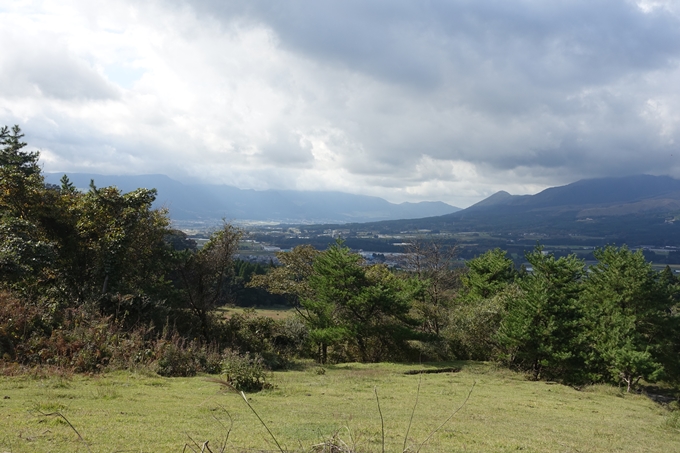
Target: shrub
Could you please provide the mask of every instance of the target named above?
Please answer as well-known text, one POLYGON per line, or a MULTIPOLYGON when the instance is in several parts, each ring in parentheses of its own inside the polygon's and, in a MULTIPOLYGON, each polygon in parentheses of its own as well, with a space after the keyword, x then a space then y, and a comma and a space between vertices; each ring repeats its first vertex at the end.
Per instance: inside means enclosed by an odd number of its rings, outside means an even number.
POLYGON ((9 293, 5 292, 0 292, 0 360, 7 361, 25 362, 26 343, 30 338, 36 334, 40 336, 49 335, 47 327, 43 321, 42 316, 42 310, 38 306, 28 302, 20 300, 9 293))
POLYGON ((260 355, 256 354, 252 355, 249 353, 241 354, 232 350, 227 350, 223 353, 222 366, 222 373, 226 378, 226 382, 232 387, 237 390, 250 392, 259 391, 270 386, 266 381, 267 376, 264 361, 260 355))
POLYGON ((222 370, 222 364, 223 356, 214 345, 201 347, 196 353, 196 357, 198 358, 201 369, 201 371, 210 374, 220 374, 222 370))
POLYGON ((304 323, 296 319, 276 320, 263 316, 257 315, 254 310, 247 310, 242 314, 235 314, 225 321, 222 328, 221 344, 241 353, 249 352, 257 354, 262 357, 267 368, 274 370, 288 367, 293 357, 300 355, 305 348, 308 337, 308 330, 304 323))
POLYGON ((194 351, 191 345, 186 345, 184 339, 175 334, 170 340, 158 340, 156 343, 156 354, 157 358, 156 367, 156 371, 159 375, 167 377, 186 377, 195 376, 200 369, 200 365, 195 356, 194 351))

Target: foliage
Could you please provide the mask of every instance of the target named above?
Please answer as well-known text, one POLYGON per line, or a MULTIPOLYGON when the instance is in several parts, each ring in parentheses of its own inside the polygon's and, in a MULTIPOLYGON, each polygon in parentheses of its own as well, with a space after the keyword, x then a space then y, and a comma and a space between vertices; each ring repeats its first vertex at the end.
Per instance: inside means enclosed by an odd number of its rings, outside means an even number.
POLYGON ((314 262, 314 271, 307 281, 313 296, 303 299, 301 313, 310 328, 310 336, 319 346, 319 359, 323 364, 327 359, 327 347, 345 342, 345 352, 352 357, 354 349, 361 361, 379 361, 406 347, 405 342, 413 337, 409 315, 413 293, 409 280, 399 279, 383 265, 364 266, 360 255, 352 253, 340 243, 336 243, 318 256, 314 262))
POLYGON ((262 356, 265 361, 265 365, 270 369, 286 368, 293 358, 304 354, 304 350, 308 339, 308 331, 306 326, 298 319, 275 320, 265 316, 258 316, 254 310, 248 309, 242 314, 232 314, 223 324, 220 337, 221 343, 242 354, 250 352, 262 356))
POLYGON ((421 290, 417 292, 412 307, 421 321, 422 330, 438 338, 447 325, 450 311, 453 307, 460 281, 460 272, 452 267, 452 262, 456 254, 455 248, 446 246, 436 241, 413 241, 406 249, 409 259, 409 269, 421 284, 421 290))
MULTIPOLYGON (((125 194, 115 187, 98 188, 92 181, 88 192, 78 191, 65 175, 59 187, 44 184, 36 152, 25 152, 20 129, 16 125, 11 131, 4 126, 0 131, 0 285, 14 295, 3 294, 5 300, 0 315, 0 342, 5 359, 25 363, 55 364, 83 371, 91 371, 107 366, 111 359, 122 356, 116 342, 122 339, 136 344, 134 332, 142 326, 150 326, 151 337, 158 327, 171 320, 176 333, 190 334, 192 329, 187 313, 198 319, 204 342, 213 334, 214 317, 210 312, 219 304, 224 303, 232 277, 232 259, 241 232, 228 225, 214 235, 201 251, 183 233, 169 229, 168 211, 151 208, 156 196, 156 190, 139 189, 125 194)), ((169 363, 193 348, 175 342, 163 349, 160 340, 151 356, 158 355, 169 363)), ((149 350, 147 342, 156 340, 149 337, 135 345, 149 350)))
POLYGON ((465 270, 461 277, 462 286, 457 305, 449 311, 449 324, 445 334, 455 357, 460 358, 483 360, 496 360, 503 353, 498 337, 498 331, 507 314, 507 308, 510 303, 522 296, 522 291, 515 282, 519 275, 514 269, 512 260, 501 249, 494 249, 465 262, 465 270))
POLYGON ((581 279, 584 274, 584 263, 572 255, 557 259, 552 255, 543 253, 542 247, 537 246, 535 250, 525 256, 534 270, 518 282, 522 292, 520 296, 510 301, 507 315, 500 326, 499 339, 506 352, 504 359, 509 363, 531 372, 533 378, 563 379, 568 381, 578 379, 581 368, 580 345, 581 320, 582 314, 580 305, 581 279))
POLYGON ((508 283, 503 287, 499 287, 496 293, 486 298, 462 297, 460 303, 450 312, 450 322, 445 334, 455 357, 461 359, 484 360, 497 360, 502 357, 505 351, 499 340, 499 330, 507 314, 507 307, 516 300, 523 296, 522 289, 515 283, 508 283))
POLYGON ((5 216, 0 218, 0 277, 7 286, 14 287, 23 283, 26 288, 33 287, 47 278, 45 271, 55 257, 55 246, 46 239, 32 222, 16 217, 5 216))
POLYGON ((201 332, 206 341, 211 338, 211 313, 217 306, 227 304, 229 292, 229 283, 233 275, 233 257, 237 249, 239 240, 242 234, 240 230, 226 223, 221 229, 212 234, 209 241, 197 252, 186 251, 181 255, 176 278, 181 294, 180 298, 184 304, 199 320, 201 332))
POLYGON ((221 354, 213 347, 194 341, 189 342, 174 332, 168 339, 160 339, 154 343, 155 369, 159 375, 169 377, 184 377, 193 376, 200 372, 215 374, 219 373, 221 369, 221 354))
POLYGON ((22 301, 10 293, 3 291, 0 295, 0 358, 6 361, 25 362, 26 346, 33 337, 49 335, 50 331, 43 318, 44 311, 38 305, 22 301))
POLYGON ((494 296, 506 288, 506 286, 517 278, 517 273, 514 269, 512 260, 508 258, 505 252, 497 248, 497 249, 490 250, 475 258, 466 262, 466 271, 462 278, 462 281, 465 292, 465 298, 473 300, 487 299, 494 296))
POLYGON ((41 193, 44 187, 43 180, 38 162, 39 152, 27 152, 22 150, 27 144, 21 141, 23 135, 17 125, 10 130, 7 126, 0 128, 0 181, 0 211, 7 215, 25 220, 35 220, 38 213, 35 209, 42 210, 46 207, 41 203, 41 193))
POLYGON ((312 296, 312 291, 307 281, 314 271, 314 263, 320 252, 309 245, 302 245, 294 248, 289 252, 279 252, 275 255, 282 265, 271 268, 265 275, 254 275, 247 286, 252 287, 260 287, 265 289, 271 293, 285 296, 293 306, 299 308, 301 299, 312 296))
POLYGON ((247 352, 242 354, 232 350, 227 350, 223 353, 221 365, 221 372, 225 377, 227 383, 233 388, 238 391, 253 392, 259 391, 267 387, 267 372, 265 367, 263 358, 256 354, 251 354, 247 352))
POLYGON ((255 286, 251 285, 251 281, 259 276, 265 276, 274 266, 273 264, 265 265, 258 263, 254 263, 239 259, 234 260, 234 276, 232 284, 230 286, 230 298, 233 302, 235 306, 246 307, 284 306, 288 305, 288 301, 284 295, 272 293, 261 286, 255 286))
POLYGON ((673 293, 677 291, 672 276, 656 273, 640 251, 634 253, 626 248, 607 247, 594 253, 599 262, 590 268, 590 274, 584 285, 583 301, 587 314, 587 339, 590 346, 587 357, 587 365, 595 380, 626 383, 628 391, 642 378, 651 382, 660 378, 665 371, 664 362, 673 357, 671 339, 679 333, 677 317, 672 316, 673 293))

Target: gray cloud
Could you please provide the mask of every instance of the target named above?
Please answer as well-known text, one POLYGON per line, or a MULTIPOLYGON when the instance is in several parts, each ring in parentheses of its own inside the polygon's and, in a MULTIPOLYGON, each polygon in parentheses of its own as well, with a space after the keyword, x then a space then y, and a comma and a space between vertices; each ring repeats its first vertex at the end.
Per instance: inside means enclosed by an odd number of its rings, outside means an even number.
POLYGON ((529 191, 586 177, 640 173, 680 175, 680 12, 671 2, 657 7, 635 1, 607 0, 545 2, 528 0, 333 1, 175 0, 141 5, 131 2, 111 13, 104 1, 96 7, 72 0, 91 28, 66 40, 57 32, 38 30, 28 39, 17 32, 0 31, 0 43, 10 51, 0 54, 0 98, 9 101, 0 121, 20 121, 52 159, 48 165, 91 167, 114 171, 165 173, 192 179, 207 178, 244 187, 353 190, 399 200, 442 199, 463 204, 501 189, 529 191), (108 81, 103 74, 115 67, 132 68, 130 77, 108 81), (116 34, 105 34, 102 23, 119 16, 116 34), (94 33, 102 44, 84 45, 81 37, 94 33), (11 104, 20 95, 24 102, 11 104))
MULTIPOLYGON (((363 153, 347 155, 346 168, 354 174, 389 173, 415 163, 423 153, 440 158, 461 159, 501 169, 524 168, 567 168, 577 177, 623 172, 658 171, 665 167, 649 156, 666 153, 669 147, 657 144, 655 124, 642 124, 640 117, 648 98, 667 96, 668 87, 658 87, 645 81, 650 72, 677 73, 680 50, 680 19, 662 8, 645 14, 635 3, 616 0, 555 2, 441 1, 417 2, 257 2, 198 2, 198 10, 222 21, 247 20, 264 23, 275 31, 281 47, 315 61, 357 72, 394 87, 390 94, 403 97, 386 116, 374 105, 356 115, 352 138, 362 145, 363 153), (450 133, 439 118, 470 125, 464 130, 450 133)), ((316 106, 326 113, 335 106, 316 106)))
POLYGON ((282 3, 256 0, 224 2, 213 0, 190 2, 207 15, 228 21, 243 17, 264 22, 275 30, 283 46, 321 60, 333 62, 392 81, 433 86, 446 82, 454 72, 475 79, 485 64, 502 75, 501 82, 520 76, 535 85, 555 88, 556 82, 572 88, 587 84, 595 84, 622 77, 629 71, 665 67, 680 54, 680 29, 677 16, 661 11, 645 14, 633 2, 616 0, 545 2, 529 1, 458 1, 436 0, 420 2, 389 0, 367 2, 358 0, 343 1, 294 1, 282 3))

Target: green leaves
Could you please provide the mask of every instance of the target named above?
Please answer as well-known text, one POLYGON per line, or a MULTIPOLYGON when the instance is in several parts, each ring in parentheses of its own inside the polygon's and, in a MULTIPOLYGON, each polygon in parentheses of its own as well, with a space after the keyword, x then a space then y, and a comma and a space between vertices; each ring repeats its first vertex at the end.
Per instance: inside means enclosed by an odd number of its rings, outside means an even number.
POLYGON ((505 252, 497 248, 488 251, 482 255, 466 262, 467 272, 462 279, 466 292, 466 297, 474 299, 483 299, 491 297, 499 292, 508 284, 516 279, 517 273, 514 269, 512 260, 507 257, 505 252))
POLYGON ((538 247, 526 256, 534 271, 518 282, 522 292, 521 296, 510 302, 507 315, 501 326, 499 338, 506 350, 506 360, 525 369, 531 370, 535 380, 544 377, 574 380, 579 371, 579 334, 581 315, 579 300, 581 289, 580 281, 584 274, 584 262, 572 256, 556 259, 553 255, 544 254, 542 248, 538 247))
POLYGON ((650 263, 646 262, 641 251, 634 253, 626 248, 608 247, 595 252, 598 263, 590 268, 590 276, 584 284, 583 304, 586 315, 585 323, 587 327, 585 336, 589 345, 587 353, 587 365, 593 374, 611 382, 624 382, 629 390, 641 378, 653 382, 664 374, 664 351, 668 350, 673 331, 677 331, 677 318, 671 317, 671 308, 674 302, 672 296, 673 289, 672 282, 653 270, 650 263))
POLYGON ((283 265, 273 269, 266 275, 253 277, 251 286, 262 286, 273 292, 290 296, 310 331, 310 340, 316 344, 319 362, 326 363, 329 348, 335 348, 335 354, 346 359, 374 361, 406 349, 402 343, 413 336, 409 314, 413 298, 419 286, 408 278, 399 278, 383 265, 365 266, 362 257, 339 242, 320 253, 309 246, 297 247, 290 252, 276 254, 283 265))
POLYGON ((9 283, 15 283, 22 280, 35 278, 55 259, 55 247, 41 235, 37 227, 29 221, 11 217, 2 217, 0 221, 0 280, 9 283))

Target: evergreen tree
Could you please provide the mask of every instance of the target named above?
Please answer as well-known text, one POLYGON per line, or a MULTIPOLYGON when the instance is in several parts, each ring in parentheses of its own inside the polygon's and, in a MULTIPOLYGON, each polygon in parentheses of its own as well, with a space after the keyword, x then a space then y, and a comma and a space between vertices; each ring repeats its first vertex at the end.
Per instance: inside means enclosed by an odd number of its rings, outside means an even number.
POLYGON ((544 254, 541 246, 525 256, 534 269, 518 283, 523 293, 518 298, 510 302, 506 319, 502 323, 499 338, 507 352, 505 359, 514 365, 531 372, 534 379, 546 378, 572 381, 580 379, 581 357, 579 352, 581 348, 580 339, 582 328, 582 312, 579 299, 584 268, 584 263, 573 255, 556 259, 552 254, 544 254))
POLYGON ((463 284, 465 291, 465 297, 469 299, 485 299, 493 296, 504 289, 507 285, 516 279, 517 273, 514 269, 512 260, 507 257, 506 253, 500 249, 496 248, 466 262, 466 271, 462 279, 463 284))
POLYGON ((640 251, 633 253, 625 247, 619 249, 610 246, 595 252, 598 263, 590 268, 590 274, 584 285, 583 300, 587 316, 587 338, 590 346, 587 357, 587 364, 593 379, 624 383, 629 392, 640 379, 654 381, 662 377, 666 368, 673 368, 677 358, 671 351, 673 338, 678 336, 677 318, 672 315, 673 294, 676 290, 667 273, 656 273, 640 251))
POLYGON ((413 297, 411 282, 395 277, 384 265, 364 266, 362 257, 352 252, 341 243, 336 243, 319 255, 314 262, 314 272, 308 280, 313 296, 302 300, 302 306, 311 316, 310 337, 316 340, 320 349, 320 360, 327 360, 327 347, 344 341, 356 348, 361 361, 378 361, 389 355, 396 356, 398 352, 397 346, 404 348, 403 342, 413 336, 408 315, 413 297))
POLYGON ((457 304, 450 312, 450 328, 446 330, 453 354, 458 358, 464 359, 487 360, 496 359, 499 353, 498 330, 507 310, 508 301, 517 297, 521 293, 515 282, 517 275, 512 262, 501 249, 494 249, 466 262, 465 272, 462 277, 462 291, 457 304))

